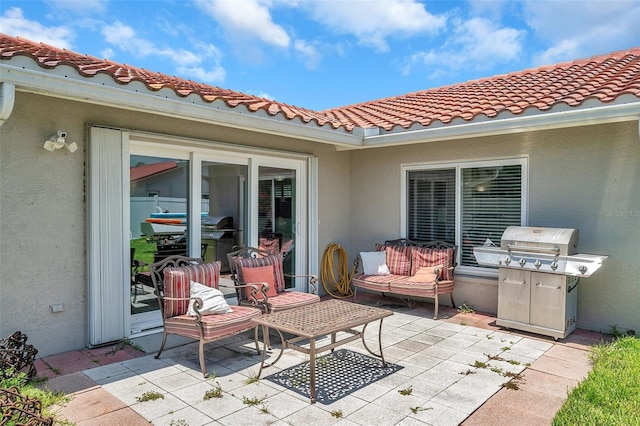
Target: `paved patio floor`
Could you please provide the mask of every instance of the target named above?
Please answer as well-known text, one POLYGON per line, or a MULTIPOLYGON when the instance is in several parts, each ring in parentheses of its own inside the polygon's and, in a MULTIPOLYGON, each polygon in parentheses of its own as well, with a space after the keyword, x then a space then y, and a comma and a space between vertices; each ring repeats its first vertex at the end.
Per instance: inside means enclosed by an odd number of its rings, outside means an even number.
MULTIPOLYGON (((260 366, 260 356, 255 353, 252 332, 205 345, 208 372, 214 377, 203 379, 198 362, 197 343, 170 336, 169 346, 157 361, 153 356, 159 347, 160 335, 156 334, 132 340, 133 346, 115 347, 71 352, 38 360, 38 374, 49 377, 48 387, 72 395, 72 400, 56 412, 58 416, 79 425, 145 424, 164 425, 398 425, 549 425, 555 413, 566 399, 568 392, 590 372, 589 346, 602 341, 602 334, 576 330, 564 340, 556 342, 547 337, 494 327, 495 317, 475 313, 459 313, 453 309, 442 309, 438 321, 432 319, 433 305, 420 303, 412 310, 393 300, 370 297, 366 303, 381 303, 395 313, 384 320, 382 339, 385 361, 402 366, 400 370, 367 385, 334 402, 310 404, 308 397, 265 379, 270 374, 306 361, 304 354, 288 350, 275 366, 264 370, 260 380, 253 382, 260 366), (205 392, 221 389, 222 397, 205 399, 205 392), (143 401, 147 391, 162 395, 162 399, 143 401)), ((366 353, 360 340, 341 347, 355 352, 366 353)), ((377 326, 367 329, 367 344, 374 349, 377 326)))

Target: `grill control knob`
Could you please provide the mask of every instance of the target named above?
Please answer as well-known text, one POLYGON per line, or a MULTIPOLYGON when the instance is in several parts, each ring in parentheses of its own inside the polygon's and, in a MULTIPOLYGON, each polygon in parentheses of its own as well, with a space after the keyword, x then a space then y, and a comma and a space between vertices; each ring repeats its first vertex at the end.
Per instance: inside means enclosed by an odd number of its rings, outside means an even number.
POLYGON ((541 261, 539 259, 534 262, 534 266, 539 269, 541 265, 541 261))
POLYGON ((553 260, 550 265, 551 269, 555 271, 557 269, 558 265, 557 261, 555 260, 553 260))
POLYGON ((523 266, 526 264, 526 261, 524 257, 520 259, 519 263, 522 267, 523 266))
POLYGON ((587 267, 585 265, 581 265, 578 267, 578 271, 583 274, 585 274, 587 271, 587 267))
POLYGON ((508 256, 506 256, 504 260, 504 264, 507 265, 509 265, 511 262, 511 258, 508 256))

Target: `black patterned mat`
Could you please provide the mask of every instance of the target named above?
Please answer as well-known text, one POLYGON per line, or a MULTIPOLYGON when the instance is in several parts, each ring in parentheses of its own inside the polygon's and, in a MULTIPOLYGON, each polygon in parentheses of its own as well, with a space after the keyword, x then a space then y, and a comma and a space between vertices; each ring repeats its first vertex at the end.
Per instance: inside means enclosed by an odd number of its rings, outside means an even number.
MULTIPOLYGON (((403 368, 399 365, 387 363, 385 367, 380 359, 367 355, 344 349, 340 349, 326 355, 316 358, 316 399, 318 403, 329 404, 342 398, 403 368)), ((309 362, 304 362, 268 376, 265 379, 288 388, 305 397, 309 397, 309 362)))

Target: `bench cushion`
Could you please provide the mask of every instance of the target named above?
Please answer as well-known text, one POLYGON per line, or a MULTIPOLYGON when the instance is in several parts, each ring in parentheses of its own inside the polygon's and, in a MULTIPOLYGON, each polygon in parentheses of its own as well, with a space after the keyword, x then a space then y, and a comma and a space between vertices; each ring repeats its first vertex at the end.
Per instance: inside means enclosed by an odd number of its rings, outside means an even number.
MULTIPOLYGON (((434 297, 436 291, 435 282, 428 283, 411 281, 411 277, 398 277, 389 283, 390 292, 418 297, 434 297)), ((454 281, 442 281, 438 283, 437 294, 449 293, 453 291, 454 285, 454 281)))
POLYGON ((395 277, 391 275, 367 275, 362 273, 358 273, 353 275, 352 280, 353 285, 357 287, 364 288, 375 291, 384 292, 389 292, 389 282, 395 277))
POLYGON ((451 268, 453 264, 453 249, 416 247, 414 246, 411 251, 411 271, 410 275, 415 275, 419 267, 433 267, 439 265, 443 265, 442 279, 449 281, 453 280, 453 272, 451 268))
POLYGON ((376 246, 377 251, 386 251, 386 260, 387 266, 391 274, 396 275, 410 275, 411 269, 411 247, 385 245, 377 243, 376 246))

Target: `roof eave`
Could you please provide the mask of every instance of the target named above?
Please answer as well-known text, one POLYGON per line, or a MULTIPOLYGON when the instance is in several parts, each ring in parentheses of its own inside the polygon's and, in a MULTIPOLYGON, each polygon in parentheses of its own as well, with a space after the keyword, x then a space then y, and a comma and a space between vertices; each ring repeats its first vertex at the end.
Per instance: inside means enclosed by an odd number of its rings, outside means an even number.
MULTIPOLYGON (((554 112, 542 112, 532 115, 495 118, 440 126, 409 130, 370 136, 366 136, 362 147, 356 149, 376 148, 403 145, 464 139, 563 128, 609 123, 640 120, 640 101, 634 97, 635 101, 621 103, 592 105, 573 109, 554 112)), ((354 149, 350 147, 340 147, 339 150, 354 149)))
MULTIPOLYGON (((88 81, 86 77, 78 76, 69 77, 69 73, 59 74, 60 66, 50 72, 0 64, 3 81, 15 85, 17 91, 32 93, 142 112, 234 128, 328 144, 346 148, 362 146, 364 130, 357 127, 351 132, 333 128, 329 125, 319 126, 315 123, 306 124, 299 120, 288 120, 284 118, 269 116, 263 116, 258 113, 249 111, 243 105, 233 108, 222 105, 207 104, 198 96, 174 99, 150 92, 146 93, 138 90, 132 90, 129 85, 122 88, 110 84, 88 81)), ((67 69, 77 74, 72 67, 67 69)))

